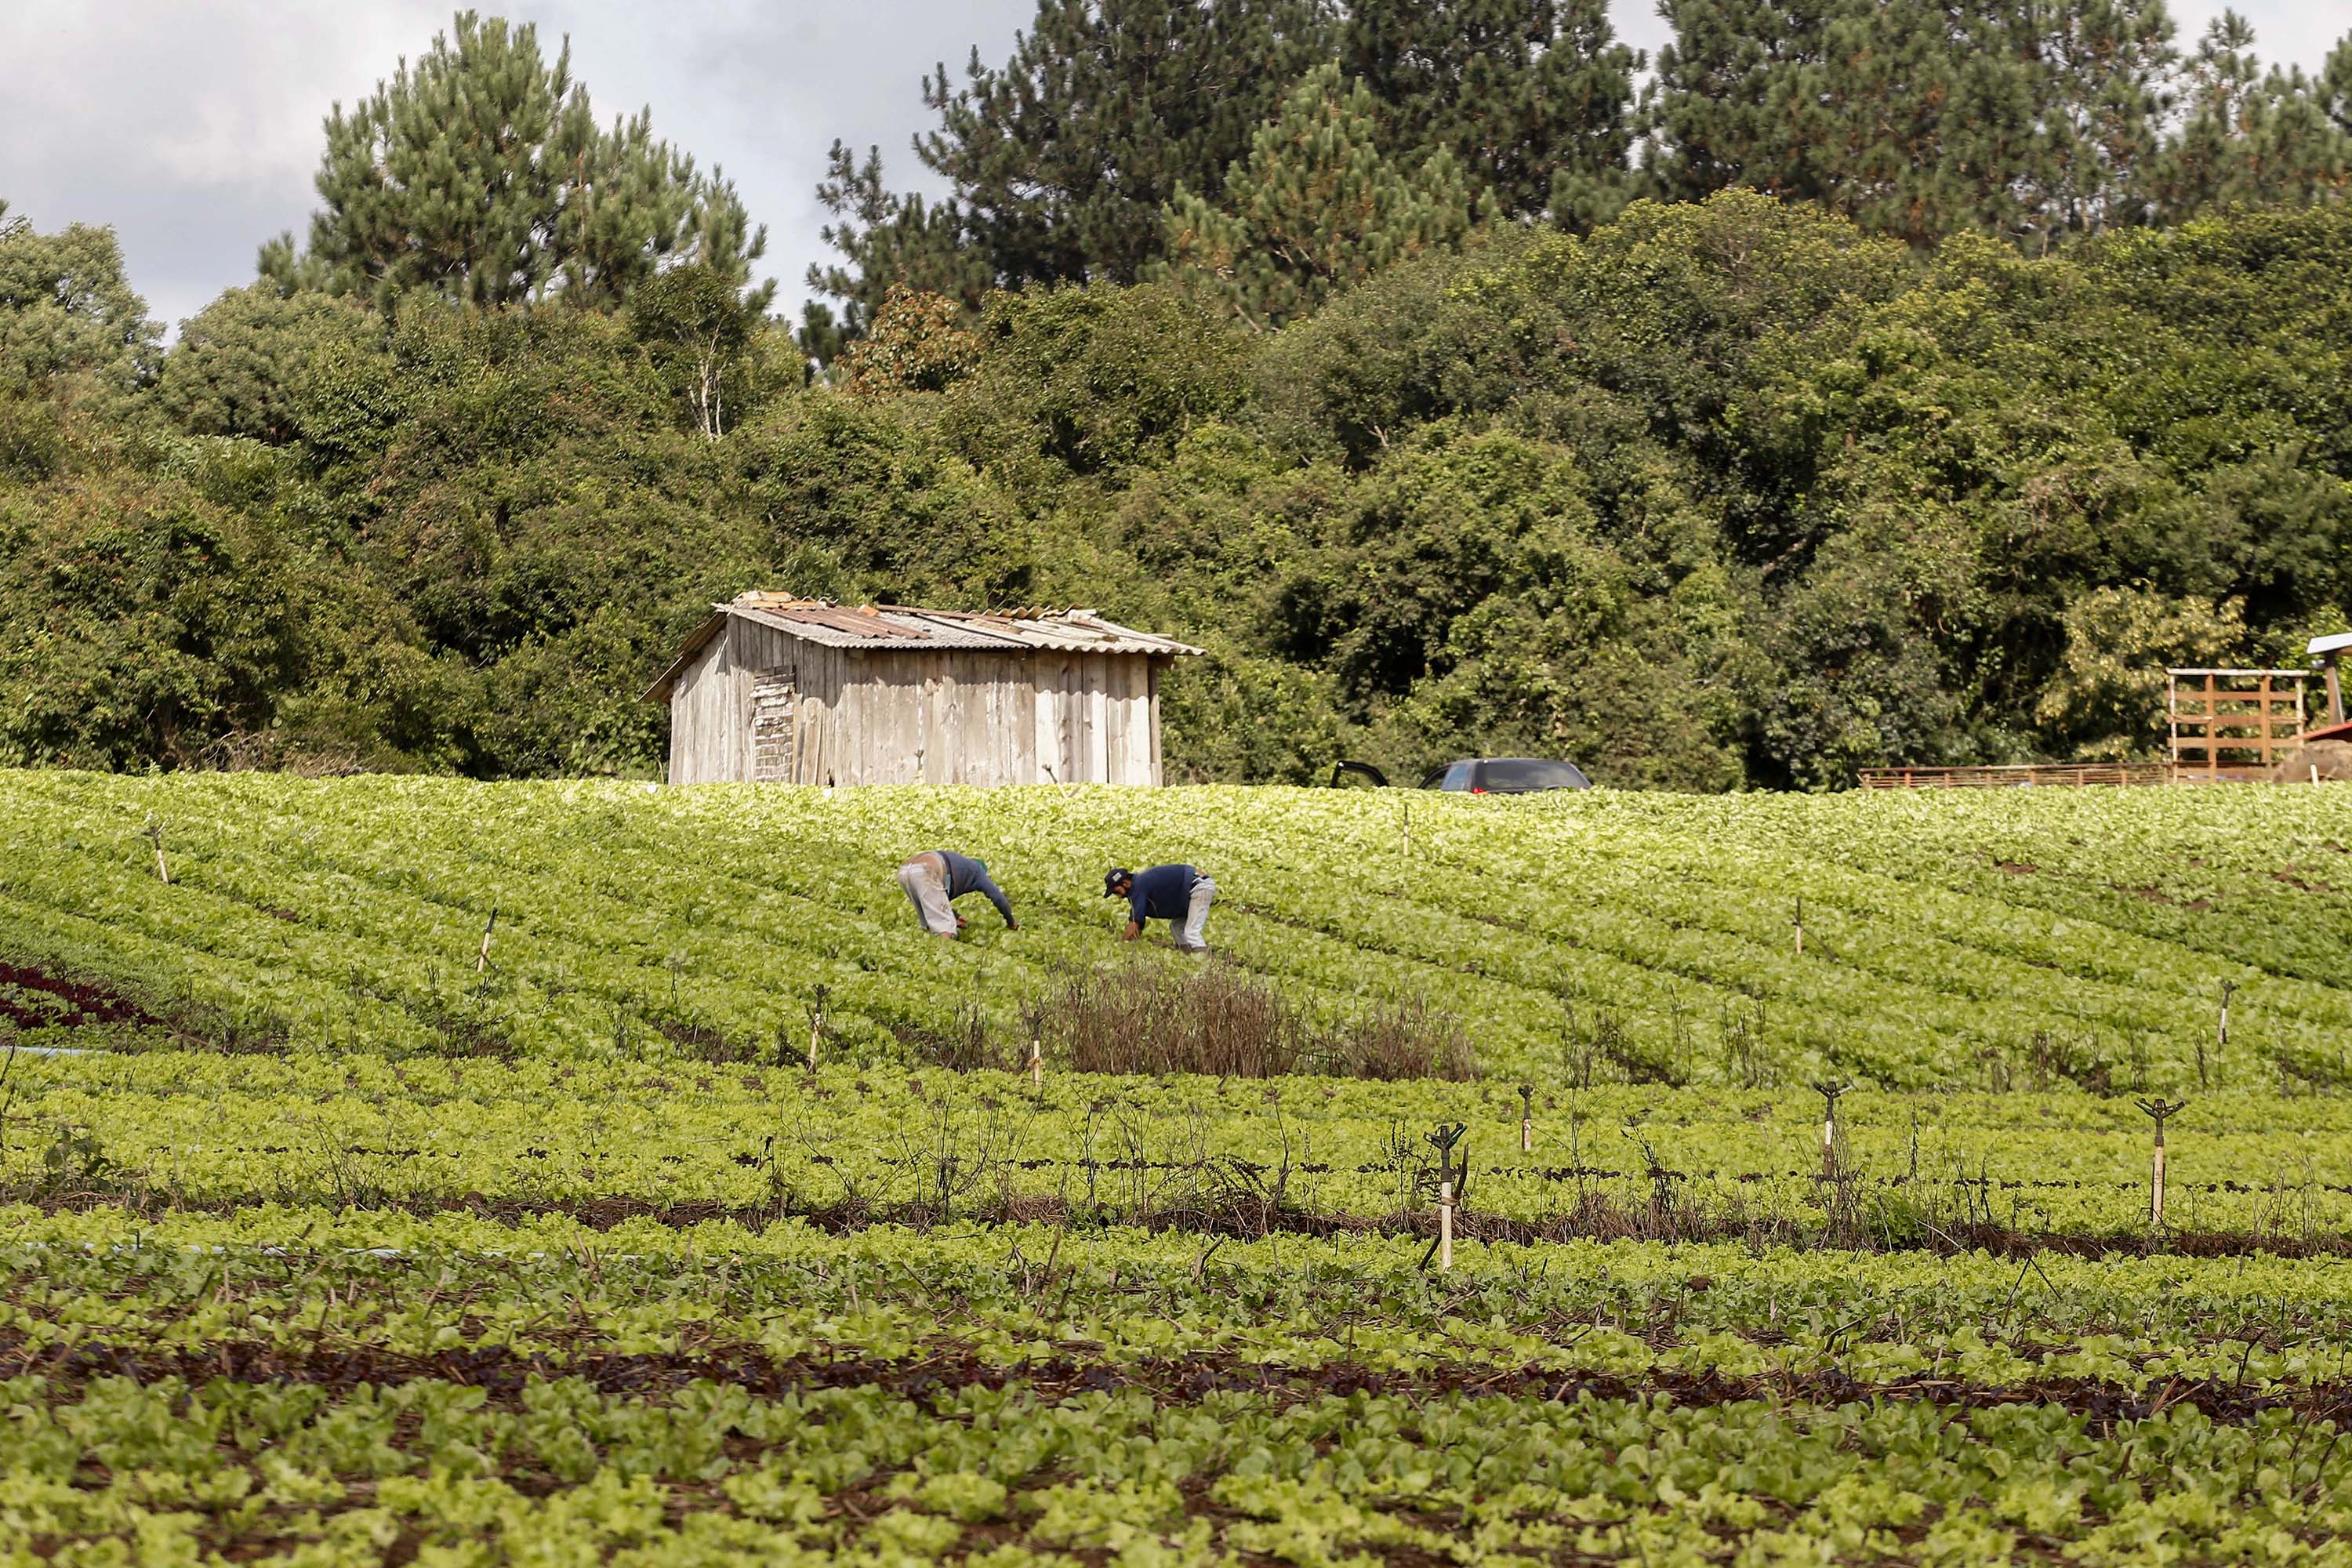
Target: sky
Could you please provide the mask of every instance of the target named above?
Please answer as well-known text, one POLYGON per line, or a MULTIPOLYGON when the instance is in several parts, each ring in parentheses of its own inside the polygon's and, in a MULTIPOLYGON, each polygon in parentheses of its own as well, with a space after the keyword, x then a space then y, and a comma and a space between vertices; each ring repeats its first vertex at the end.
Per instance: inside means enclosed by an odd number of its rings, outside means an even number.
MULTIPOLYGON (((77 220, 116 227, 134 285, 158 319, 174 325, 226 289, 252 281, 257 246, 283 230, 306 235, 325 115, 335 101, 354 101, 448 25, 452 5, 410 0, 0 0, 0 200, 46 231, 77 220)), ((1037 0, 528 0, 478 7, 538 25, 543 46, 568 33, 575 79, 586 84, 601 118, 649 108, 656 134, 734 178, 754 219, 770 229, 764 273, 781 279, 778 305, 795 315, 808 264, 830 258, 817 233, 825 216, 813 196, 831 141, 880 144, 894 185, 922 186, 908 142, 932 122, 920 103, 920 76, 941 59, 958 73, 974 44, 988 63, 1001 63, 1037 0)), ((2352 0, 2241 0, 2264 58, 2315 67, 2352 24, 2352 0)), ((1653 51, 1666 35, 1649 0, 1611 0, 1616 28, 1631 44, 1653 51)), ((2174 0, 2182 43, 2191 43, 2220 4, 2174 0)))

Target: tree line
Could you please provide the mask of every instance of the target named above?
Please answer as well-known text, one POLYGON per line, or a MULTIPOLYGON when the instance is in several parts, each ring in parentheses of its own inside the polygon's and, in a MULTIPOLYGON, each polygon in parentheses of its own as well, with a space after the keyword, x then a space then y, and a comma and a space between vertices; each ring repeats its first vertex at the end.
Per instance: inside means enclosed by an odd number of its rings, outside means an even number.
POLYGON ((1216 274, 1247 313, 1278 321, 1306 291, 1482 224, 1543 224, 1582 233, 1639 199, 1695 200, 1736 186, 1815 204, 1919 248, 1960 233, 1985 235, 2035 256, 2116 228, 2169 226, 2230 205, 2340 201, 2352 177, 2352 33, 2315 74, 2262 65, 2244 18, 2227 12, 2186 48, 2159 0, 1658 0, 1673 38, 1651 62, 1614 38, 1602 0, 1044 0, 1033 25, 1001 67, 972 53, 959 80, 940 66, 921 85, 938 123, 911 147, 919 166, 950 187, 943 198, 891 190, 878 150, 832 146, 825 235, 841 259, 812 269, 804 341, 821 358, 863 328, 894 281, 948 295, 976 310, 988 290, 1063 281, 1139 282, 1182 266, 1216 274))
MULTIPOLYGON (((2127 756, 2159 740, 2161 665, 2280 661, 2352 620, 2352 222, 2335 174, 2171 196, 2182 169, 2286 168, 2248 139, 2341 131, 2342 97, 2293 74, 2242 72, 2228 126, 2190 134, 2202 110, 2160 102, 2101 184, 1959 179, 1990 155, 1874 163, 1789 118, 1838 100, 1773 73, 1858 69, 1847 46, 1774 44, 1896 26, 1883 16, 1763 5, 1673 6, 1678 40, 1756 58, 1711 100, 1724 179, 1685 167, 1701 131, 1657 132, 1674 81, 1701 79, 1679 41, 1642 103, 1609 84, 1633 66, 1599 20, 1539 4, 1313 19, 1249 0, 1161 13, 1150 49, 1119 33, 1147 14, 1048 0, 1014 64, 942 98, 939 150, 967 148, 1033 208, 989 241, 968 193, 859 224, 841 320, 779 321, 756 268, 765 240, 724 178, 655 138, 644 115, 605 123, 530 29, 470 16, 327 130, 317 219, 163 344, 106 229, 0 226, 0 762, 32 765, 418 768, 492 776, 656 772, 667 715, 636 698, 711 602, 756 584, 866 602, 1086 604, 1210 647, 1165 687, 1166 749, 1181 778, 1306 781, 1346 753, 1402 773, 1463 752, 1564 754, 1621 785, 1836 787, 1868 764, 2127 756), (1041 149, 1064 161, 1130 155, 1162 183, 1117 177, 1067 204, 1021 162, 1041 149), (1222 107, 1200 125, 1135 110, 1161 93, 1222 107), (1023 143, 1040 82, 1076 96, 1023 143), (1559 119, 1579 102, 1617 117, 1588 137, 1559 119), (1462 37, 1524 44, 1446 55, 1462 37)), ((2081 7, 2078 32, 2161 44, 2160 14, 2081 7)), ((2011 60, 1942 34, 1961 78, 2011 60)), ((2129 117, 2082 110, 2112 153, 2129 117)))

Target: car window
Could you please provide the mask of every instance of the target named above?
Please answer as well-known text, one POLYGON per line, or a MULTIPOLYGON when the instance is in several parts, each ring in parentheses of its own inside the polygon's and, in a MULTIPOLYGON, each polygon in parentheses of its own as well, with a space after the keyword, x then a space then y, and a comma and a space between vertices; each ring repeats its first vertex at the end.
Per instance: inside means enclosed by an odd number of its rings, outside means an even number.
POLYGON ((1512 792, 1589 787, 1589 782, 1577 767, 1563 762, 1532 759, 1489 759, 1485 764, 1483 783, 1488 791, 1512 792))
POLYGON ((1469 789, 1474 762, 1465 760, 1453 763, 1440 772, 1433 773, 1423 780, 1422 787, 1458 791, 1469 789))

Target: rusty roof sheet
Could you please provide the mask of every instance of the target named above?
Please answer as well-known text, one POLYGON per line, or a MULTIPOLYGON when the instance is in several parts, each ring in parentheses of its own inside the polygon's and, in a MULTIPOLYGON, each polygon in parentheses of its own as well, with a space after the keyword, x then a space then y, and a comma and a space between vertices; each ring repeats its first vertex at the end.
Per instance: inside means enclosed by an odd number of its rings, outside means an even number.
POLYGON ((986 613, 885 605, 852 607, 776 594, 753 593, 715 609, 751 618, 828 646, 880 649, 906 649, 916 644, 932 649, 1020 649, 1183 655, 1202 651, 1180 641, 1119 626, 1087 609, 1026 606, 986 613))
POLYGON ((1162 636, 1139 631, 1106 620, 1091 609, 1021 606, 988 612, 952 611, 894 605, 845 606, 825 600, 756 590, 713 607, 714 615, 691 634, 677 658, 644 694, 646 700, 666 700, 677 678, 731 615, 828 647, 875 651, 924 651, 1089 652, 1178 657, 1202 654, 1204 650, 1162 636))

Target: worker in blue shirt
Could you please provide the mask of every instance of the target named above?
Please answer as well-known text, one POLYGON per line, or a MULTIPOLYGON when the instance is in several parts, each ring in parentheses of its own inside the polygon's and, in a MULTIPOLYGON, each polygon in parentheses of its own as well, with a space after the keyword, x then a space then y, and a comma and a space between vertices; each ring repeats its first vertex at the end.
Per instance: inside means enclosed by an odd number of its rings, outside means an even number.
POLYGON ((953 940, 966 922, 952 910, 952 901, 974 891, 985 895, 1001 914, 1008 930, 1019 930, 1009 900, 992 879, 982 862, 951 851, 937 850, 916 855, 900 865, 898 875, 900 885, 916 907, 926 931, 953 940))
POLYGON ((1204 927, 1215 890, 1213 880, 1189 865, 1157 865, 1139 874, 1115 867, 1105 875, 1105 896, 1126 898, 1130 908, 1124 941, 1137 941, 1148 919, 1168 920, 1177 950, 1189 952, 1206 952, 1204 927))

